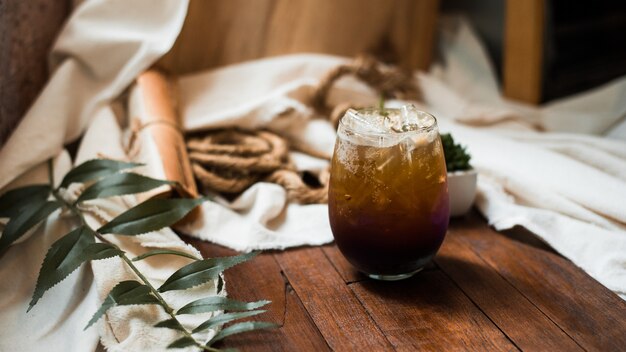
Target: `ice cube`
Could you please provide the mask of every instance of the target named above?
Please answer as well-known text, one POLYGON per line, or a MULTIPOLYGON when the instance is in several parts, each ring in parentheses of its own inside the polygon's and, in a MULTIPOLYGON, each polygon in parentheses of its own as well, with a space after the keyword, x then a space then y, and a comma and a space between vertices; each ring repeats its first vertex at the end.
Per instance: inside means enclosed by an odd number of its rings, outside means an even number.
POLYGON ((410 131, 418 129, 420 127, 419 122, 419 112, 414 105, 410 104, 401 107, 400 114, 402 122, 402 131, 410 131))
MULTIPOLYGON (((341 120, 341 124, 338 130, 339 137, 348 140, 356 144, 381 147, 391 147, 403 141, 408 135, 404 132, 421 131, 427 129, 435 124, 434 118, 425 112, 419 111, 414 105, 403 105, 400 109, 369 109, 359 110, 349 109, 341 120)), ((419 134, 412 137, 414 142, 417 146, 422 145, 422 140, 418 143, 417 139, 419 134)), ((407 144, 408 150, 412 150, 413 147, 407 144)))
POLYGON ((399 133, 417 130, 430 127, 433 123, 433 118, 428 114, 418 110, 413 104, 408 104, 402 106, 399 110, 399 114, 389 114, 385 120, 385 125, 389 131, 393 131, 399 133))
POLYGON ((410 131, 418 128, 417 121, 417 111, 413 105, 404 105, 398 110, 391 110, 386 112, 384 120, 384 125, 387 131, 399 133, 410 131))
POLYGON ((384 133, 389 131, 384 125, 383 118, 380 114, 375 111, 358 111, 350 108, 346 113, 343 122, 356 133, 384 133))

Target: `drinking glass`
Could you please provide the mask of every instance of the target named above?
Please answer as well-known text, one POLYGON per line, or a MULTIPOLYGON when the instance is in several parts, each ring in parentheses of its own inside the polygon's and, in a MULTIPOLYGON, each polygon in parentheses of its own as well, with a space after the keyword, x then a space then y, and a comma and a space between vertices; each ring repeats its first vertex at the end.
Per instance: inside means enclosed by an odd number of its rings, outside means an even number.
POLYGON ((381 280, 398 280, 410 277, 422 269, 434 256, 443 241, 449 222, 449 203, 445 160, 436 120, 433 116, 409 105, 398 109, 378 109, 348 110, 339 123, 336 143, 332 161, 329 188, 329 215, 331 228, 338 248, 350 263, 370 277, 381 280))

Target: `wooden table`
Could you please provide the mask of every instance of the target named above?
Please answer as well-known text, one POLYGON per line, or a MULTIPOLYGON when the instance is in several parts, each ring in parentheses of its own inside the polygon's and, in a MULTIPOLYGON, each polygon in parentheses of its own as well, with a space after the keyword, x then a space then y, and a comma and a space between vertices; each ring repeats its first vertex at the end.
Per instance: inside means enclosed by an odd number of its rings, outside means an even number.
MULTIPOLYGON (((381 282, 369 279, 355 271, 341 255, 336 246, 310 247, 264 253, 252 261, 229 270, 226 274, 227 289, 230 297, 243 300, 271 299, 268 313, 259 316, 259 320, 275 322, 281 326, 278 330, 254 332, 228 338, 223 347, 234 347, 244 351, 374 351, 459 350, 626 351, 626 303, 569 261, 541 245, 525 243, 490 229, 479 215, 472 213, 464 218, 453 220, 444 243, 432 265, 411 279, 397 282, 381 282)), ((215 245, 189 240, 207 256, 234 255, 234 252, 215 245)))

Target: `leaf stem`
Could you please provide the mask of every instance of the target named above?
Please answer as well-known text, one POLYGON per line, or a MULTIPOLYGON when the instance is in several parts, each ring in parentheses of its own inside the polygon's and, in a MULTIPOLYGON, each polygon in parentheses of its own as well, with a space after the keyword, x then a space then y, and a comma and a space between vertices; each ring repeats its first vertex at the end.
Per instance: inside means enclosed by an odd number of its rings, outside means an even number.
POLYGON ((78 217, 83 225, 91 229, 99 240, 112 246, 122 252, 120 257, 126 264, 146 286, 150 289, 151 293, 155 296, 164 310, 172 319, 176 320, 183 329, 181 331, 184 335, 184 336, 193 340, 196 346, 205 351, 210 351, 214 352, 219 350, 203 344, 199 342, 193 337, 191 332, 187 330, 177 318, 172 307, 168 304, 158 291, 133 263, 132 261, 120 247, 105 238, 94 229, 90 227, 80 209, 74 203, 70 203, 61 196, 58 188, 54 188, 52 169, 52 160, 50 159, 48 164, 49 168, 49 178, 51 191, 54 197, 68 208, 74 215, 78 217))

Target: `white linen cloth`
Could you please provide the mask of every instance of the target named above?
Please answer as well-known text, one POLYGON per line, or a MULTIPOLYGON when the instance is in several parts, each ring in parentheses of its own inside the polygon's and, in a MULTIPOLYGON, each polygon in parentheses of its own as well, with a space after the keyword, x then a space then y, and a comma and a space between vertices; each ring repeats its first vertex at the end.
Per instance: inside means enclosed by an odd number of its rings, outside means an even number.
MULTIPOLYGON (((444 66, 436 65, 429 74, 419 74, 418 79, 425 98, 423 108, 436 113, 442 132, 451 132, 463 144, 467 145, 479 174, 478 207, 496 229, 502 230, 518 225, 526 227, 612 290, 626 299, 626 143, 619 140, 579 134, 573 132, 599 133, 618 122, 626 110, 626 77, 592 91, 536 108, 508 101, 500 96, 493 71, 479 42, 464 22, 450 20, 443 29, 444 66), (539 134, 537 127, 552 132, 539 134)), ((183 77, 179 80, 181 109, 186 130, 232 126, 243 128, 266 128, 309 145, 322 152, 331 153, 335 134, 329 123, 317 118, 307 105, 319 80, 328 70, 347 61, 343 58, 319 55, 293 55, 250 62, 183 77)), ((286 194, 279 186, 258 182, 230 204, 225 201, 204 204, 205 220, 191 225, 186 230, 195 236, 239 250, 282 248, 298 245, 314 245, 332 241, 326 206, 286 204, 286 194)), ((348 97, 354 101, 376 103, 376 95, 353 80, 342 80, 331 94, 331 100, 341 101, 348 97)), ((321 159, 301 168, 326 166, 321 159)))
MULTIPOLYGON (((90 126, 83 138, 75 163, 103 155, 113 158, 125 159, 120 128, 109 105, 134 79, 172 46, 186 15, 187 1, 175 0, 161 2, 156 7, 151 0, 132 1, 95 1, 83 2, 74 12, 59 37, 52 52, 53 75, 41 94, 0 152, 0 187, 5 189, 48 180, 46 160, 54 157, 55 179, 58 183, 73 164, 62 145, 77 138, 90 126)), ((113 286, 120 281, 135 278, 119 258, 111 258, 83 266, 63 281, 50 289, 30 312, 26 312, 43 259, 50 245, 78 224, 66 214, 56 211, 30 236, 25 236, 0 257, 0 351, 95 351, 99 341, 110 351, 161 351, 179 336, 170 329, 154 328, 153 324, 168 317, 161 308, 154 306, 126 306, 111 308, 97 325, 85 331, 83 329, 113 286)), ((127 251, 131 257, 154 248, 172 248, 198 256, 198 251, 181 240, 169 229, 134 237, 110 238, 127 251)), ((89 202, 87 219, 94 228, 137 203, 133 195, 89 202)), ((159 285, 175 270, 188 263, 188 259, 168 255, 168 261, 151 258, 136 263, 154 285, 159 285)), ((202 287, 164 296, 174 307, 179 307, 192 299, 216 293, 216 283, 210 282, 202 287)), ((64 196, 75 200, 77 188, 71 187, 64 196)), ((196 325, 209 316, 191 316, 196 325)))

